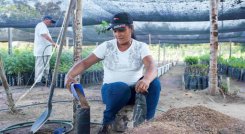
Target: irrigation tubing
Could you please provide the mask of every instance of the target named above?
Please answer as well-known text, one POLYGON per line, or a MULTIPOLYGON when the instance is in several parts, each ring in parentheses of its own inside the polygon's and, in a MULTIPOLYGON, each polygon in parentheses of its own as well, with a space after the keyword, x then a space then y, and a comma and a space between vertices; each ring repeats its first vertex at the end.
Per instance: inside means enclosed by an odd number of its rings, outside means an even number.
MULTIPOLYGON (((17 108, 21 108, 33 106, 45 104, 47 104, 47 102, 43 102, 41 103, 31 104, 19 106, 15 107, 17 108)), ((63 103, 68 102, 72 102, 72 100, 65 100, 63 101, 52 101, 52 103, 59 103, 59 102, 63 103)), ((6 108, 4 109, 0 109, 0 112, 4 111, 8 111, 10 109, 6 108)))
MULTIPOLYGON (((2 132, 7 131, 19 128, 31 126, 33 123, 34 122, 22 122, 24 123, 19 123, 8 127, 3 129, 0 129, 0 133, 4 133, 2 132)), ((69 133, 72 129, 73 131, 73 125, 71 123, 73 122, 69 120, 48 120, 52 123, 61 123, 71 125, 71 129, 66 132, 67 133, 69 133)), ((90 124, 98 125, 102 125, 102 123, 94 122, 90 122, 90 124)))
MULTIPOLYGON (((8 127, 4 129, 0 130, 0 133, 4 133, 2 132, 7 131, 20 128, 27 127, 31 126, 33 123, 34 122, 25 122, 17 124, 16 124, 8 127)), ((67 131, 64 133, 69 133, 71 130, 72 132, 73 126, 71 122, 72 121, 64 120, 49 120, 48 124, 49 123, 53 123, 66 124, 71 126, 71 128, 67 131)))
MULTIPOLYGON (((18 106, 15 108, 21 108, 33 106, 39 105, 46 104, 46 102, 42 102, 42 103, 31 104, 27 105, 18 106)), ((65 100, 61 101, 52 101, 52 103, 61 103, 72 102, 72 100, 65 100)), ((6 108, 4 109, 0 109, 0 112, 4 111, 8 111, 10 109, 6 108)), ((86 99, 89 101, 100 101, 102 100, 90 99, 86 99)), ((162 112, 167 112, 161 109, 157 108, 156 110, 162 112)))
MULTIPOLYGON (((33 106, 47 104, 47 102, 40 102, 42 103, 31 104, 19 106, 15 107, 17 108, 21 108, 33 106)), ((59 100, 57 101, 52 101, 52 103, 62 103, 71 102, 74 100, 61 100, 63 101, 59 100)), ((101 99, 97 99, 87 98, 87 100, 91 102, 94 101, 101 101, 101 99)), ((6 108, 4 109, 0 109, 0 112, 4 111, 8 111, 10 109, 6 108)))
MULTIPOLYGON (((48 47, 52 47, 52 45, 49 45, 45 47, 42 54, 43 60, 43 65, 46 65, 48 61, 47 59, 45 62, 44 55, 44 54, 46 50, 48 47)), ((50 55, 50 57, 51 57, 51 56, 50 55)))

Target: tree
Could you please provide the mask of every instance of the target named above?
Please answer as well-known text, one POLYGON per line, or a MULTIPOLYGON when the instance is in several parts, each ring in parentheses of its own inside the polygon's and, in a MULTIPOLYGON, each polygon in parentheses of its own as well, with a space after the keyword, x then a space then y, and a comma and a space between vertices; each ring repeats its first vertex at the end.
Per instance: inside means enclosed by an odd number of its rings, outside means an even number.
POLYGON ((38 12, 39 12, 41 16, 45 15, 49 15, 55 18, 56 19, 60 18, 60 16, 64 16, 65 12, 64 10, 63 12, 60 6, 62 3, 61 1, 55 2, 55 3, 51 1, 52 2, 44 3, 39 2, 35 3, 35 7, 38 12))
POLYGON ((15 105, 12 95, 12 93, 9 87, 7 82, 5 73, 2 61, 2 59, 0 56, 0 77, 2 81, 2 83, 6 93, 7 99, 8 104, 7 104, 9 109, 11 113, 16 113, 17 111, 15 107, 15 105))
POLYGON ((209 93, 214 96, 218 88, 217 68, 217 63, 218 45, 218 10, 218 4, 219 0, 210 0, 210 61, 209 78, 209 93))

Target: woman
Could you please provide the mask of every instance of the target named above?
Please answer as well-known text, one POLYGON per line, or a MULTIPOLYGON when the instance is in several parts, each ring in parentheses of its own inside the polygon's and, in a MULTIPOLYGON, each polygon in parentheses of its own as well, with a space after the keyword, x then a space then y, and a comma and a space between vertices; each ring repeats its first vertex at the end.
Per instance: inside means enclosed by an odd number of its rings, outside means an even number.
POLYGON ((150 54, 147 44, 138 41, 134 39, 133 20, 131 16, 127 12, 123 12, 117 14, 113 16, 110 27, 107 29, 112 29, 115 39, 106 41, 98 46, 89 56, 73 66, 67 74, 65 83, 69 90, 69 86, 72 82, 76 83, 74 77, 82 73, 92 65, 103 59, 104 76, 102 88, 101 90, 103 102, 106 106, 103 117, 103 126, 99 133, 109 133, 112 124, 118 111, 123 107, 134 102, 136 92, 139 93, 146 94, 147 112, 146 119, 148 120, 154 117, 155 112, 158 101, 161 88, 159 80, 157 78, 157 70, 154 63, 152 56, 150 54))

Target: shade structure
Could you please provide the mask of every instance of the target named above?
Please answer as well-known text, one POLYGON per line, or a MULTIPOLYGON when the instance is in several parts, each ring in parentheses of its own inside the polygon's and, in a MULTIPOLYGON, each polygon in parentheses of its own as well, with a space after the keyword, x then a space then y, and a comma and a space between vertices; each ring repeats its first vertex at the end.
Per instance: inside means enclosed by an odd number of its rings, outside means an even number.
MULTIPOLYGON (((108 32, 100 34, 96 31, 96 27, 103 21, 109 22, 111 17, 118 12, 127 11, 132 15, 135 22, 135 31, 139 40, 146 42, 148 41, 148 35, 151 34, 152 42, 174 43, 178 44, 180 42, 198 43, 209 42, 210 25, 209 18, 209 0, 132 0, 83 0, 83 17, 84 33, 83 42, 88 43, 101 42, 113 38, 112 32, 108 32)), ((34 36, 33 35, 34 30, 33 29, 37 23, 41 21, 42 16, 49 14, 55 18, 58 22, 51 29, 53 38, 56 38, 60 29, 69 1, 57 0, 2 0, 0 3, 0 28, 10 28, 8 27, 18 28, 14 34, 14 40, 27 40, 32 41, 34 36), (20 31, 23 31, 27 34, 24 34, 20 31)), ((219 4, 219 34, 220 41, 226 41, 243 42, 245 25, 245 1, 239 0, 221 0, 219 4)), ((0 37, 0 41, 7 41, 6 29, 1 29, 0 32, 4 33, 2 37, 0 37)), ((72 32, 67 35, 72 37, 72 32)))

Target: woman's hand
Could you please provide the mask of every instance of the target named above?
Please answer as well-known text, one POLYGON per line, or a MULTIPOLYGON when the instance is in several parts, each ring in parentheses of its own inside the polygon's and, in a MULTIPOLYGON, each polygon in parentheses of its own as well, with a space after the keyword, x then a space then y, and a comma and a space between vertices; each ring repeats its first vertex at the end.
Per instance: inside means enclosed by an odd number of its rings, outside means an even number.
POLYGON ((74 80, 76 79, 67 74, 65 78, 65 85, 67 89, 71 92, 70 87, 70 86, 72 83, 76 83, 78 81, 74 80))
POLYGON ((136 84, 135 88, 136 92, 146 94, 148 93, 148 90, 150 82, 149 80, 142 78, 144 79, 139 80, 136 84))

